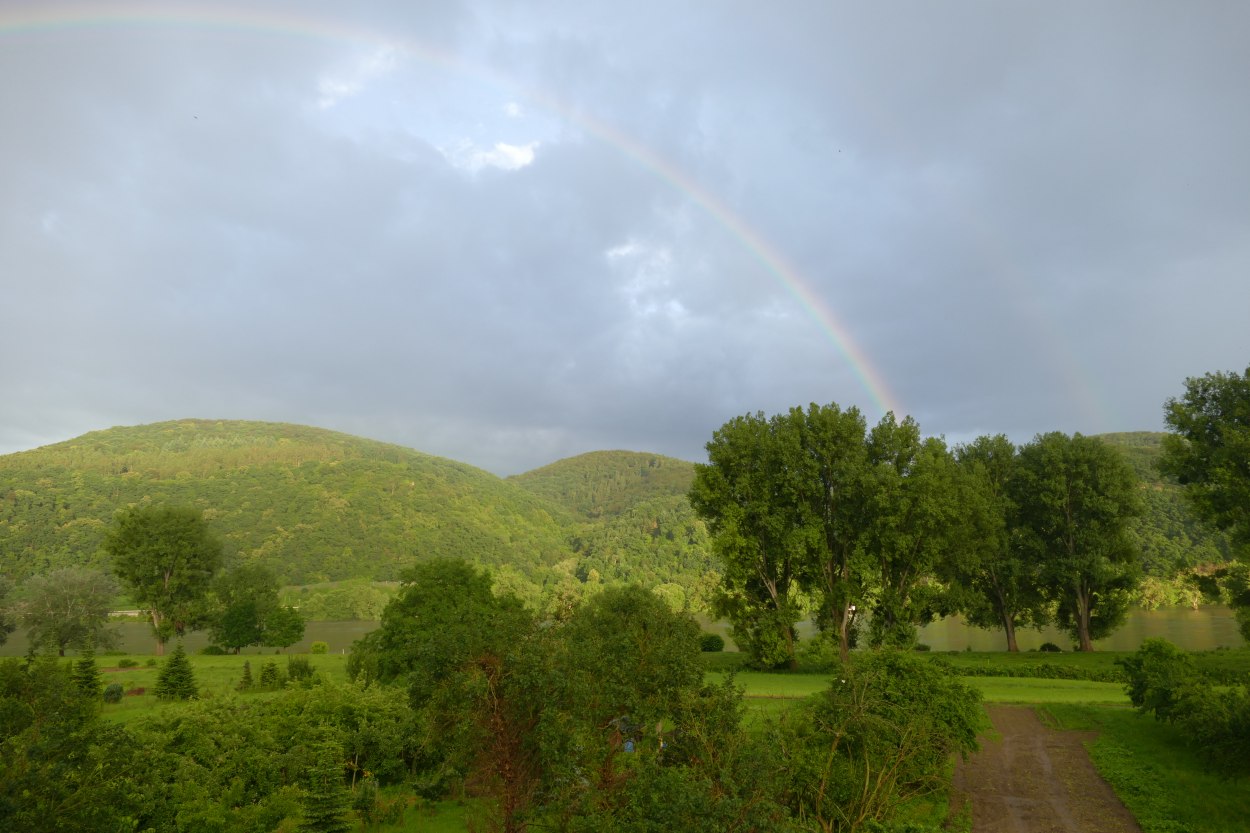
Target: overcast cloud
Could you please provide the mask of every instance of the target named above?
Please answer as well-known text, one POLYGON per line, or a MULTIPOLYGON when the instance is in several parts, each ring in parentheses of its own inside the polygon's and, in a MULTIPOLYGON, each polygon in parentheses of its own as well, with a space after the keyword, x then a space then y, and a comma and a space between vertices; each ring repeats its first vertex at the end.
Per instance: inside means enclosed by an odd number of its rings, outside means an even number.
POLYGON ((1043 431, 1161 430, 1162 401, 1181 392, 1184 377, 1250 364, 1250 49, 1250 6, 1243 3, 759 2, 415 2, 75 3, 3 0, 0 24, 0 453, 19 451, 103 428, 187 417, 276 420, 343 430, 511 474, 592 449, 629 448, 700 460, 710 434, 731 416, 816 402, 858 406, 874 423, 890 405, 953 442, 1002 431, 1020 443, 1043 431))

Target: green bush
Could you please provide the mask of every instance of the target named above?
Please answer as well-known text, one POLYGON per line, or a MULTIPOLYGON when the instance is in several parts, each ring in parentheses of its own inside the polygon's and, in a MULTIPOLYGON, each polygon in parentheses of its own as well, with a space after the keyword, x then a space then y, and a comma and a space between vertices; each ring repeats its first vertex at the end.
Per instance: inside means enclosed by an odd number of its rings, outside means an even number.
POLYGON ((312 679, 314 674, 312 666, 309 660, 304 657, 292 656, 288 656, 287 661, 287 677, 294 682, 312 679))
POLYGON ((790 781, 784 797, 794 815, 815 821, 821 829, 837 831, 857 829, 844 823, 846 818, 861 819, 866 825, 858 829, 888 829, 910 797, 946 788, 950 758, 955 754, 965 755, 977 749, 976 736, 983 720, 979 694, 942 665, 898 650, 853 655, 851 665, 837 674, 828 689, 782 719, 784 767, 790 781))
POLYGON ((105 703, 119 703, 123 697, 124 689, 122 685, 117 683, 111 683, 103 690, 103 699, 105 703))
POLYGON ((310 648, 310 653, 315 654, 327 654, 329 647, 327 642, 323 641, 313 641, 310 648))
POLYGON ((724 640, 720 635, 712 633, 703 633, 700 638, 700 648, 702 652, 708 652, 712 653, 724 651, 724 640))
POLYGON ((139 661, 129 658, 124 658, 118 661, 118 667, 124 669, 139 667, 139 661))
POLYGON ((1062 648, 1051 642, 1044 642, 1039 649, 1042 652, 1056 652, 1054 653, 1062 652, 1062 648))
POLYGON ((215 645, 209 645, 200 649, 198 653, 204 656, 223 656, 229 653, 222 647, 215 645))
POLYGON ((157 660, 154 658, 149 658, 145 664, 148 667, 157 667, 157 660))
POLYGON ((264 664, 260 673, 259 684, 261 688, 270 689, 276 689, 281 687, 284 682, 281 673, 276 662, 271 661, 264 664))

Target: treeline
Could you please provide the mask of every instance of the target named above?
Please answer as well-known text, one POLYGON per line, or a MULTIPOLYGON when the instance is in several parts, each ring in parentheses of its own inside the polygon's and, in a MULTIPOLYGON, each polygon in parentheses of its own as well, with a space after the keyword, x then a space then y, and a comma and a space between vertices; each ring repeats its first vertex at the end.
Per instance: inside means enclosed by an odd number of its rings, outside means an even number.
POLYGON ((732 623, 735 640, 763 667, 795 665, 798 621, 809 614, 839 647, 844 663, 862 633, 871 646, 911 647, 919 626, 938 616, 960 611, 972 624, 1004 629, 1008 650, 1016 651, 1015 629, 1054 621, 1069 631, 1082 651, 1122 622, 1140 572, 1140 552, 1129 534, 1128 521, 1141 513, 1140 487, 1129 465, 1115 448, 1094 438, 1051 433, 1018 448, 1004 436, 985 437, 951 450, 939 438, 923 438, 915 421, 887 415, 870 430, 858 409, 813 405, 766 418, 762 413, 735 418, 720 428, 708 444, 709 464, 698 466, 690 500, 711 530, 713 545, 724 566, 724 587, 715 605, 732 623))

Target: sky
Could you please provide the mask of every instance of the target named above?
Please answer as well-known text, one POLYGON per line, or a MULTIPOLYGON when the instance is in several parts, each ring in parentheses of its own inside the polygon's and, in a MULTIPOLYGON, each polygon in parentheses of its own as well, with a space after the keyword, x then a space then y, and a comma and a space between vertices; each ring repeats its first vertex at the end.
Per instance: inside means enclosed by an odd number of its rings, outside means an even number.
POLYGON ((858 407, 872 425, 890 410, 953 444, 1000 432, 1023 444, 1039 432, 1162 430, 1163 403, 1191 377, 1250 365, 1250 49, 1250 4, 1235 2, 763 2, 738 0, 413 3, 409 0, 196 2, 0 0, 0 455, 107 428, 185 418, 267 420, 312 425, 408 446, 507 476, 590 450, 633 449, 700 461, 713 432, 731 417, 816 403, 858 407))

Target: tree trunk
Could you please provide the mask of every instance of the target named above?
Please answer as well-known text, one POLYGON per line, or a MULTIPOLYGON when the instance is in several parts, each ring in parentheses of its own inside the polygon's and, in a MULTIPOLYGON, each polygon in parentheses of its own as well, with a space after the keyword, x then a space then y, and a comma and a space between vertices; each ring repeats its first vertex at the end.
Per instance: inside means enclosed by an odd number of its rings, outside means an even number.
POLYGON ((843 605, 840 615, 839 630, 839 640, 840 658, 843 665, 849 663, 849 641, 850 611, 849 606, 843 605))
POLYGON ((1084 652, 1090 652, 1094 650, 1090 636, 1090 601, 1088 592, 1078 591, 1076 596, 1077 606, 1077 624, 1079 645, 1078 650, 1084 652))
POLYGON ((1011 615, 1004 613, 1002 617, 1004 629, 1007 641, 1007 650, 1014 653, 1019 651, 1015 629, 1014 620, 1011 615))

